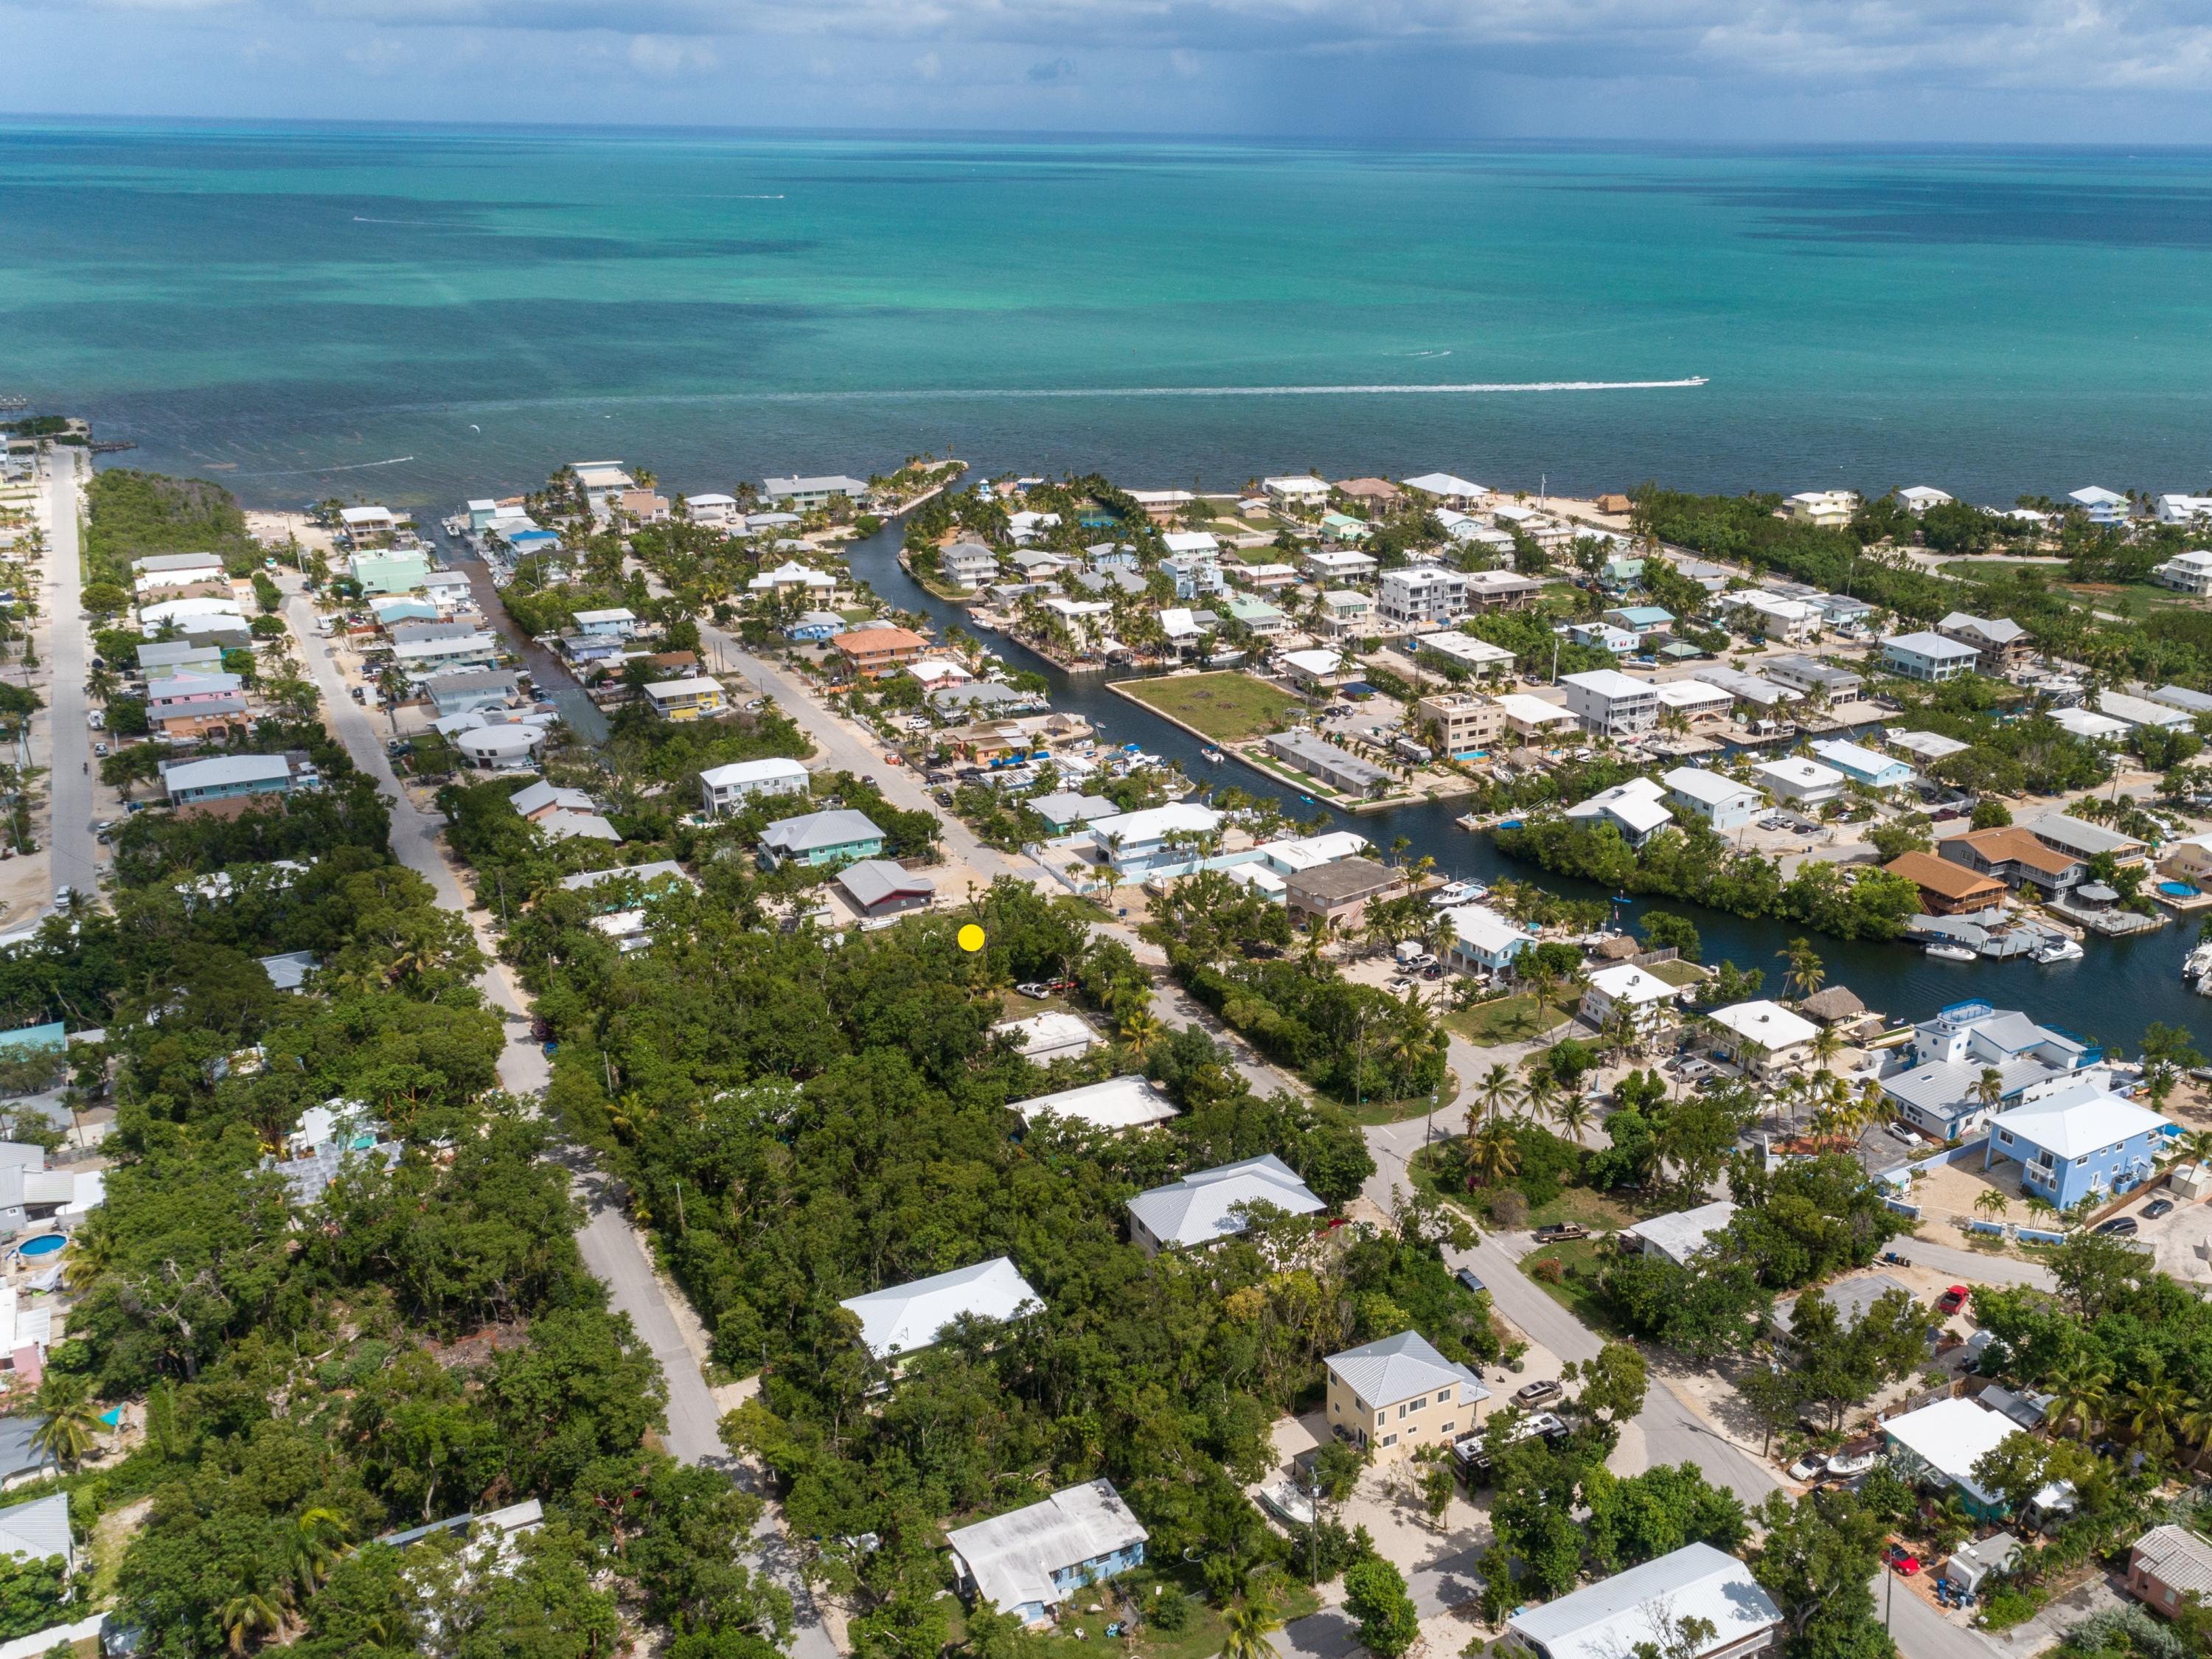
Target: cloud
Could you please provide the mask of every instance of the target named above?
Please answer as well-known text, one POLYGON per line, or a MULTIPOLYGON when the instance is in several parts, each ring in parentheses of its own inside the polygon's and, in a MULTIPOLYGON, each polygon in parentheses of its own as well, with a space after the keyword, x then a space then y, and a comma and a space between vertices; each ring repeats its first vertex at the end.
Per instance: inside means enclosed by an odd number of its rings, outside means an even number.
POLYGON ((927 82, 934 82, 941 76, 942 64, 938 54, 933 51, 925 52, 912 60, 912 69, 919 78, 927 82))
POLYGON ((1076 67, 1070 59, 1061 57, 1032 64, 1027 71, 1025 78, 1030 83, 1041 84, 1073 81, 1076 77, 1076 67))
POLYGON ((710 71, 719 66, 719 57, 709 41, 655 34, 639 34, 630 39, 626 57, 632 68, 647 76, 666 79, 687 73, 710 71))

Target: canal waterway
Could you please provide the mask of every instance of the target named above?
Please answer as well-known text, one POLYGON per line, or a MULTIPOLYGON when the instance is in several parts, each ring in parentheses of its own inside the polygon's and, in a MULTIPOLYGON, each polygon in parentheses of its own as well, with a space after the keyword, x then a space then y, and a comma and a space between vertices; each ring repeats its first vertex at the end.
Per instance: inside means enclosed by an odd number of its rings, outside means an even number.
MULTIPOLYGON (((2212 1048, 2212 1000, 2197 996, 2180 981, 2180 966, 2197 933, 2197 920, 2185 917, 2148 935, 2126 940, 2087 939, 2082 961, 2045 966, 2021 959, 1954 963, 1927 957, 1915 946, 1811 936, 1832 984, 1847 985, 1873 1009, 1894 1019, 1917 1019, 1959 1000, 1979 998, 2135 1054, 2148 1024, 2160 1021, 2198 1033, 2198 1046, 2212 1048)), ((1012 668, 1037 671, 1049 682, 1054 707, 1084 714, 1104 737, 1173 758, 1202 787, 1233 784, 1253 795, 1273 796, 1299 817, 1311 817, 1317 804, 1234 758, 1216 766, 1203 759, 1199 740, 1130 700, 1113 694, 1099 673, 1071 675, 1003 635, 982 635, 1012 668)), ((1464 805, 1426 803, 1356 816, 1321 805, 1335 827, 1354 830, 1385 849, 1401 836, 1452 877, 1534 878, 1547 888, 1575 896, 1610 897, 1589 884, 1550 875, 1503 856, 1487 835, 1471 834, 1452 823, 1464 805)), ((1690 916, 1702 934, 1705 960, 1765 969, 1773 990, 1784 969, 1777 957, 1801 930, 1780 921, 1746 918, 1674 901, 1634 902, 1618 907, 1629 926, 1648 908, 1690 916)), ((902 529, 895 520, 875 536, 848 544, 851 569, 890 605, 927 615, 941 629, 955 625, 976 633, 963 609, 931 595, 901 567, 896 557, 902 529)))

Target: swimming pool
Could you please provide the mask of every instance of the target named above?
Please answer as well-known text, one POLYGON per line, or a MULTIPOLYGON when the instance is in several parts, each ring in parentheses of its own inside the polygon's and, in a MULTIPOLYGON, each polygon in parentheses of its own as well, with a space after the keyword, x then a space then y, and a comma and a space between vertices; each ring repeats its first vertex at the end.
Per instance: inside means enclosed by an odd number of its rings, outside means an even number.
POLYGON ((2199 890, 2189 884, 2178 881, 2166 881, 2160 884, 2158 890, 2167 896, 2185 898, 2196 896, 2199 890))
POLYGON ((56 1254, 67 1248, 69 1241, 61 1234, 46 1234, 26 1240, 18 1248, 19 1255, 33 1260, 39 1260, 56 1254))

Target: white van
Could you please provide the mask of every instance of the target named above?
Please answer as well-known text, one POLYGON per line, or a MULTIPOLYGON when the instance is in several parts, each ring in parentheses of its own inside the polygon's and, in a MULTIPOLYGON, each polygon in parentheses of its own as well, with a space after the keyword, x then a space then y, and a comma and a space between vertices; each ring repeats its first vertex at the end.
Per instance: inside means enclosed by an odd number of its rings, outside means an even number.
POLYGON ((88 726, 90 730, 98 731, 105 729, 105 715, 103 711, 94 708, 88 712, 88 726))

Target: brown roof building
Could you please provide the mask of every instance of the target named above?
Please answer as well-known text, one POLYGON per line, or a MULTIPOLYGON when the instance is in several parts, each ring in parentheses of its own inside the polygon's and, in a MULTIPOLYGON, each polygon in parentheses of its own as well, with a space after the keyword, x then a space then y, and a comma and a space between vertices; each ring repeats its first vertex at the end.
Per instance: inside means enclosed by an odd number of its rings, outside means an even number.
POLYGON ((921 655, 929 644, 922 635, 903 628, 863 629, 834 635, 828 643, 850 663, 856 674, 873 678, 921 655))
POLYGON ((2015 888, 2032 886, 2045 893, 2056 893, 2074 887, 2086 877, 2086 860, 2050 846, 2025 827, 2014 825, 1978 830, 1939 842, 1938 850, 1942 860, 2015 888))
POLYGON ((1350 857, 1291 875, 1285 887, 1286 908, 1294 921, 1316 922, 1325 921, 1346 930, 1363 925, 1369 903, 1399 896, 1408 889, 1406 873, 1362 857, 1350 857))
POLYGON ((1922 908, 1929 915, 1948 915, 1987 910, 2001 904, 2008 890, 2003 881, 1978 874, 1954 863, 1920 852, 1907 852, 1884 866, 1887 870, 1912 880, 1919 889, 1922 908))
POLYGON ((1632 501, 1626 495, 1616 493, 1600 494, 1595 500, 1594 505, 1600 513, 1614 515, 1625 515, 1632 511, 1632 501))
POLYGON ((1382 478, 1370 477, 1341 481, 1334 488, 1340 493, 1354 500, 1384 508, 1395 508, 1405 500, 1403 493, 1398 487, 1382 478))

